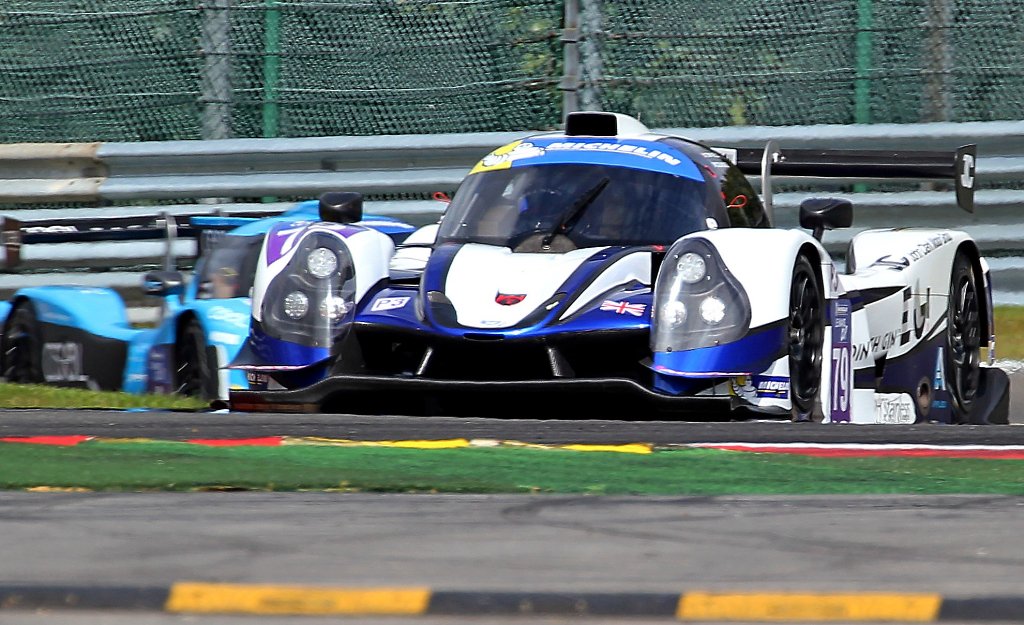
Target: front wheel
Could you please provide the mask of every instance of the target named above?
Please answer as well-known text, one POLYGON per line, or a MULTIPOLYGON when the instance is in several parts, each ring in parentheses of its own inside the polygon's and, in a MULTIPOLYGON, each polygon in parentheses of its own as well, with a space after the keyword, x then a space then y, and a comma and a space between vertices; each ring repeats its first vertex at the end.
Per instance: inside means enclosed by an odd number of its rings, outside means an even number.
POLYGON ((971 420, 969 414, 977 394, 980 377, 981 315, 979 295, 971 260, 963 253, 959 251, 952 266, 947 315, 946 350, 945 363, 947 371, 947 383, 950 393, 953 412, 952 417, 954 423, 967 423, 971 420))
POLYGON ((200 323, 197 318, 192 318, 183 326, 178 335, 175 345, 175 358, 176 368, 175 381, 177 393, 187 396, 208 399, 215 399, 217 395, 217 382, 206 355, 206 343, 205 336, 200 323))
POLYGON ((37 320, 33 305, 28 301, 21 301, 14 306, 8 318, 2 340, 3 366, 3 374, 7 382, 32 384, 44 382, 41 363, 41 339, 37 320))
POLYGON ((795 265, 791 281, 788 329, 788 358, 790 377, 791 414, 794 421, 821 420, 819 401, 825 321, 824 316, 824 298, 818 283, 818 276, 812 263, 804 256, 799 256, 795 265))

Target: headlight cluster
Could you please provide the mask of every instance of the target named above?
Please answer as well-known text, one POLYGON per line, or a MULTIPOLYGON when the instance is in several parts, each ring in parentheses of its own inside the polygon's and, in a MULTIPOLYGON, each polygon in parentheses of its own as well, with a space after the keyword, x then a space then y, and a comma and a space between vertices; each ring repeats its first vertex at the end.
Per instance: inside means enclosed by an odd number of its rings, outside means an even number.
POLYGON ((350 317, 354 310, 354 297, 355 283, 351 257, 344 243, 332 235, 314 232, 302 239, 294 255, 283 271, 273 278, 264 298, 264 331, 271 336, 313 346, 330 346, 338 325, 350 317))
POLYGON ((338 266, 338 260, 335 252, 325 247, 318 247, 310 252, 307 258, 306 265, 308 270, 315 278, 322 279, 327 277, 334 273, 338 266))
POLYGON ((681 240, 668 251, 660 269, 655 288, 655 308, 652 326, 652 350, 656 352, 670 352, 711 346, 736 340, 744 336, 749 328, 750 314, 749 301, 743 289, 727 268, 712 246, 703 238, 681 240))

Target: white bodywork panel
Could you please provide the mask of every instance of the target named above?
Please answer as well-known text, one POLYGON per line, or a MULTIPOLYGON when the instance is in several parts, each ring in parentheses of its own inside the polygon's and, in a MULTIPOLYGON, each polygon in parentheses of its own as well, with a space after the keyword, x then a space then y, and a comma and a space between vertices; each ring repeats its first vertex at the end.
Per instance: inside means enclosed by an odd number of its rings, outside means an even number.
POLYGON ((590 284, 568 308, 560 318, 565 319, 571 316, 603 294, 614 288, 633 282, 638 282, 647 286, 652 285, 651 268, 651 252, 635 252, 624 257, 605 269, 596 280, 590 284))
POLYGON ((585 248, 562 254, 514 253, 508 248, 478 244, 465 244, 458 252, 452 262, 447 275, 444 291, 457 312, 457 321, 466 327, 485 328, 504 328, 514 326, 555 294, 572 273, 586 260, 605 248, 585 248), (497 294, 526 295, 522 301, 512 306, 497 304, 496 299, 497 294))

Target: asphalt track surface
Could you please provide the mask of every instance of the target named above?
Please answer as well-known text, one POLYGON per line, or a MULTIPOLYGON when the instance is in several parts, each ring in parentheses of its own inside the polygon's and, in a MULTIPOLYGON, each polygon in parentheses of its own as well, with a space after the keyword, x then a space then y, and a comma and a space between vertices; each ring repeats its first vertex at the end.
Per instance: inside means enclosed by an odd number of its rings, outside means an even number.
POLYGON ((170 440, 202 438, 245 438, 267 436, 312 436, 360 440, 482 438, 553 444, 587 443, 606 444, 641 442, 663 445, 712 442, 795 442, 1024 445, 1024 418, 1014 411, 1009 426, 956 426, 933 424, 905 426, 883 425, 852 425, 776 422, 741 422, 707 423, 660 421, 628 421, 612 419, 556 420, 289 414, 141 412, 61 410, 32 410, 28 411, 0 411, 0 436, 49 435, 86 435, 115 438, 136 437, 170 440))
MULTIPOLYGON (((1020 571, 1024 569, 1024 501, 1014 496, 624 497, 298 493, 0 493, 0 585, 124 587, 159 587, 178 581, 344 587, 422 587, 467 593, 535 592, 577 595, 712 592, 939 593, 945 598, 974 601, 1021 595, 1020 571)), ((0 622, 8 625, 10 614, 28 614, 0 609, 0 622)))
MULTIPOLYGON (((1019 572, 1024 570, 1024 498, 993 496, 623 497, 338 494, 334 493, 0 493, 0 587, 21 584, 48 587, 160 586, 182 581, 331 586, 419 586, 464 592, 677 593, 693 590, 844 593, 853 592, 939 593, 945 600, 992 601, 994 597, 1024 598, 1019 572)), ((465 438, 489 438, 546 443, 840 442, 942 444, 1024 444, 1024 426, 857 426, 760 422, 692 423, 611 419, 556 420, 327 415, 26 410, 0 412, 0 436, 77 434, 174 440, 292 435, 371 440, 465 438)), ((339 623, 338 617, 203 616, 95 610, 0 610, 0 623, 11 625, 50 623, 60 625, 205 623, 339 623)), ((496 614, 486 617, 345 617, 345 623, 393 624, 623 622, 600 617, 514 616, 496 614)), ((1011 422, 1024 424, 1018 390, 1011 401, 1011 422)), ((630 617, 632 624, 665 622, 664 618, 630 617)), ((966 619, 942 618, 943 622, 976 622, 970 613, 966 619)), ((1024 610, 1006 621, 1024 621, 1024 610)))

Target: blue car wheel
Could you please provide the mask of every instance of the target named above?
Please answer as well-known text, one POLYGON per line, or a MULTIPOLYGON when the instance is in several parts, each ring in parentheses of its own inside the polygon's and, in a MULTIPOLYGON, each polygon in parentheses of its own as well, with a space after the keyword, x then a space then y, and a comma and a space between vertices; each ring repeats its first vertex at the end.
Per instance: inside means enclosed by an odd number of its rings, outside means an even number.
POLYGON ((206 341, 201 324, 197 319, 192 318, 183 327, 179 333, 175 346, 175 363, 176 371, 175 376, 176 390, 181 395, 211 399, 216 397, 216 383, 206 353, 206 341))
POLYGON ((41 346, 38 324, 32 304, 27 301, 22 301, 15 306, 8 318, 2 342, 4 376, 8 382, 23 383, 43 383, 43 378, 41 363, 41 346))

